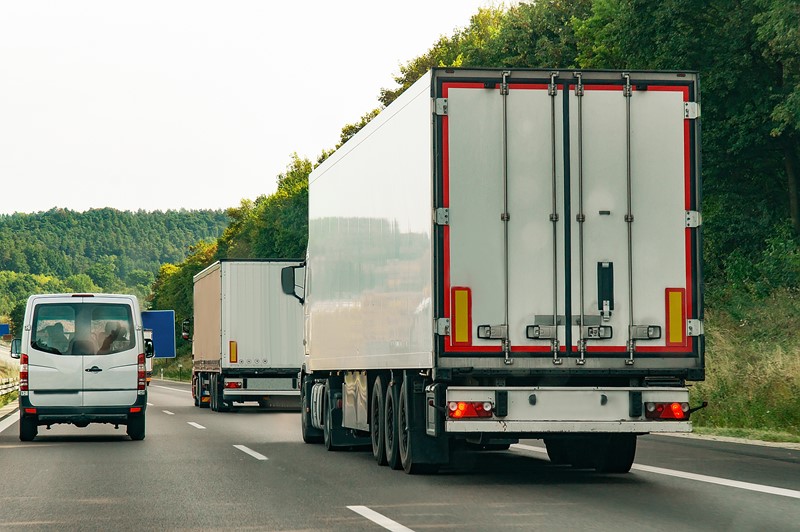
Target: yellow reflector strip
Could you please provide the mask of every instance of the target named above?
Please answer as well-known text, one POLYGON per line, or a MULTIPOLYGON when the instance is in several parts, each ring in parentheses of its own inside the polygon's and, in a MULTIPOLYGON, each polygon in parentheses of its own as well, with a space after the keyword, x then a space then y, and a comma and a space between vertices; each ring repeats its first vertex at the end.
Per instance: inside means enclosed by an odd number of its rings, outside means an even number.
POLYGON ((685 289, 678 289, 668 288, 666 291, 666 316, 667 320, 666 327, 666 346, 684 346, 686 339, 686 333, 685 329, 686 325, 685 308, 685 289))
POLYGON ((237 345, 236 341, 230 341, 229 344, 229 358, 231 363, 237 363, 238 361, 238 352, 237 345))
POLYGON ((451 329, 452 333, 451 340, 454 345, 469 345, 471 342, 471 289, 463 287, 454 287, 452 290, 452 318, 451 329))

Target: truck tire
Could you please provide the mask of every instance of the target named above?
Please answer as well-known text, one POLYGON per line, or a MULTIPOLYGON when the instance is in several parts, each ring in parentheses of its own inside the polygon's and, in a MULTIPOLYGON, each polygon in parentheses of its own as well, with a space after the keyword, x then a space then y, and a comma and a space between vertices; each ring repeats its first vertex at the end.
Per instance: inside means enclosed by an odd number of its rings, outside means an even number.
POLYGON ((210 379, 210 391, 211 391, 209 404, 211 411, 216 412, 218 411, 217 394, 217 374, 211 374, 210 379))
POLYGON ((370 432, 372 453, 378 465, 387 465, 386 450, 384 439, 385 426, 384 421, 384 407, 385 391, 381 376, 377 376, 374 383, 370 400, 370 432))
POLYGON ((570 455, 567 442, 565 440, 556 438, 552 439, 547 437, 544 441, 547 451, 547 453, 551 463, 555 465, 570 465, 570 455))
POLYGON ((595 467, 596 471, 601 473, 620 474, 628 473, 632 466, 634 460, 636 448, 637 438, 636 434, 613 434, 603 437, 602 441, 598 446, 598 451, 595 458, 595 467))
POLYGON ((436 473, 440 467, 439 464, 425 463, 419 463, 414 460, 415 445, 411 429, 412 425, 410 415, 412 411, 409 404, 409 380, 405 379, 401 387, 398 405, 398 446, 402 467, 407 474, 429 474, 436 473))
POLYGON ((198 375, 198 388, 197 386, 198 393, 198 397, 197 399, 199 403, 199 408, 209 408, 211 402, 205 402, 202 400, 203 396, 203 385, 205 374, 200 372, 198 375))
POLYGON ((301 429, 303 441, 308 444, 323 443, 323 436, 322 432, 312 426, 310 406, 310 387, 304 386, 301 387, 302 398, 301 401, 301 429))
POLYGON ((142 441, 145 437, 145 415, 138 415, 128 417, 128 423, 126 429, 126 433, 135 441, 142 441))
POLYGON ((38 421, 36 417, 30 416, 21 416, 19 423, 19 439, 26 442, 31 441, 38 435, 38 421))
POLYGON ((384 406, 384 435, 385 451, 387 464, 391 469, 398 470, 402 467, 399 453, 398 442, 399 434, 397 413, 398 395, 396 382, 390 382, 386 391, 384 406))

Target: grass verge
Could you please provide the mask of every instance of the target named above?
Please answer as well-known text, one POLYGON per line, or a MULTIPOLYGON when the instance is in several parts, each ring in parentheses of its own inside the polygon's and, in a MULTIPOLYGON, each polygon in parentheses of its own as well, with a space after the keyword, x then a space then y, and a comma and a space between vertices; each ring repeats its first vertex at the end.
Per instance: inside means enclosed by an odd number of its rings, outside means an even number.
POLYGON ((711 300, 706 315, 706 380, 693 385, 691 390, 692 404, 708 400, 709 406, 693 415, 694 426, 698 433, 713 429, 717 434, 760 439, 768 441, 800 441, 800 338, 796 333, 800 328, 800 293, 790 290, 778 290, 766 298, 756 298, 745 293, 729 294, 711 300))

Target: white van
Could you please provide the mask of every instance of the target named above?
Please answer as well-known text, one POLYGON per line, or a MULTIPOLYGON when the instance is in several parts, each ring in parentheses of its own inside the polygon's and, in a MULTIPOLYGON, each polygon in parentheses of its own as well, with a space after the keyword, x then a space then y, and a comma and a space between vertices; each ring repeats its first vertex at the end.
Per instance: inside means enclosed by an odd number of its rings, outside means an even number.
POLYGON ((21 338, 12 342, 12 356, 20 359, 20 440, 29 442, 37 436, 39 426, 66 423, 84 427, 91 423, 105 423, 127 426, 127 434, 134 440, 142 440, 145 436, 146 386, 145 360, 153 355, 153 341, 144 339, 140 310, 135 296, 111 294, 49 294, 31 296, 27 302, 21 338))

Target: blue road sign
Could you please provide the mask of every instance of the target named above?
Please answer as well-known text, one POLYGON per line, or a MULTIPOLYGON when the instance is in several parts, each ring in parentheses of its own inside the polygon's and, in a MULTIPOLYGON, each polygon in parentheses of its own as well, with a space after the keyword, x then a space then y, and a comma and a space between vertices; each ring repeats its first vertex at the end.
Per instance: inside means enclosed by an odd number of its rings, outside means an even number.
POLYGON ((143 328, 152 330, 152 336, 155 354, 155 358, 176 358, 174 310, 152 310, 142 312, 143 328))
POLYGON ((0 336, 2 335, 6 335, 10 334, 10 331, 9 324, 0 324, 0 336))

